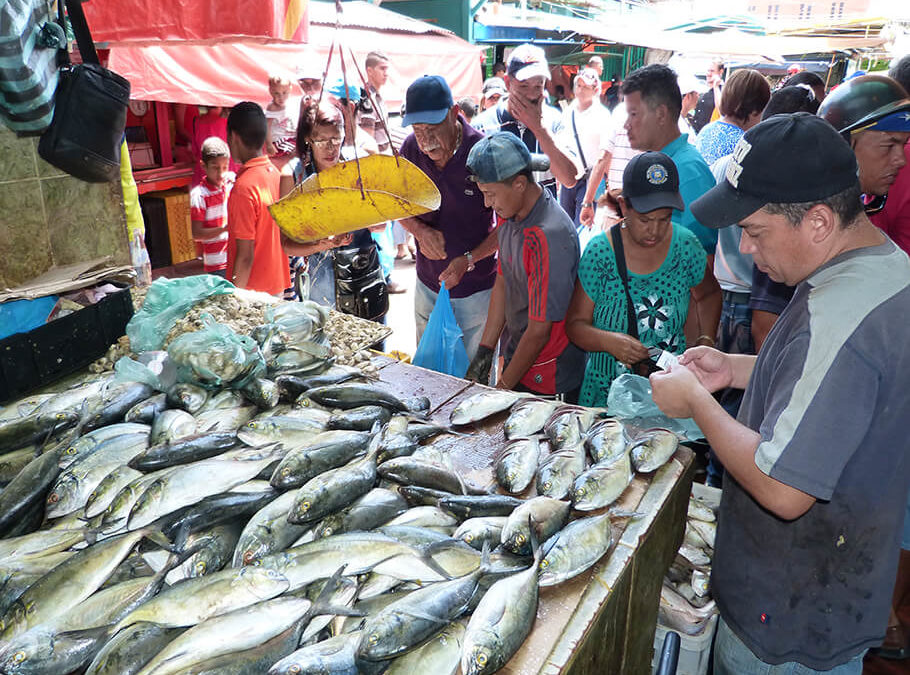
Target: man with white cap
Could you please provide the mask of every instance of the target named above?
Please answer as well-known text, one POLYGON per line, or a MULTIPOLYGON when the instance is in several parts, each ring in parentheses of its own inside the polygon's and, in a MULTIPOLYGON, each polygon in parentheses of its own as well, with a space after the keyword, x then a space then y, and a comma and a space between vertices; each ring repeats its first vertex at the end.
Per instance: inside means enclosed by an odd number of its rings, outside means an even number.
POLYGON ((595 70, 591 68, 584 68, 576 76, 573 85, 575 98, 563 114, 561 137, 561 145, 574 148, 581 163, 583 173, 573 187, 562 186, 559 191, 560 204, 574 222, 577 229, 580 225, 579 218, 590 173, 599 156, 602 138, 611 132, 611 112, 599 101, 600 81, 595 70))
POLYGON ((905 374, 910 367, 910 328, 901 318, 910 314, 910 259, 863 214, 855 154, 830 124, 809 113, 775 115, 748 130, 736 145, 723 181, 691 204, 698 221, 714 228, 737 226, 742 229, 741 250, 774 280, 796 287, 794 295, 756 356, 726 354, 708 347, 689 348, 669 370, 649 377, 655 402, 669 416, 694 418, 725 467, 711 584, 721 617, 715 644, 715 675, 810 673, 860 675, 866 650, 881 643, 887 622, 910 479, 910 439, 906 432, 910 400, 905 374), (728 386, 746 389, 737 420, 724 411, 711 393, 728 386))
POLYGON ((707 92, 708 88, 706 84, 697 78, 694 74, 680 71, 677 78, 682 98, 682 103, 679 121, 680 134, 688 134, 687 138, 690 143, 694 145, 697 134, 690 118, 689 113, 695 109, 702 94, 707 92))
POLYGON ((544 153, 550 160, 550 170, 546 172, 535 172, 535 179, 556 195, 556 181, 566 187, 573 187, 576 183, 581 169, 575 160, 573 151, 560 147, 557 141, 562 125, 560 112, 545 102, 545 83, 551 78, 544 50, 531 44, 524 44, 515 48, 508 57, 506 78, 508 98, 476 117, 472 122, 475 128, 486 134, 507 130, 522 139, 530 153, 544 153))
POLYGON ((507 95, 507 91, 505 81, 499 77, 491 77, 484 81, 482 92, 481 111, 484 111, 498 104, 501 99, 507 95))

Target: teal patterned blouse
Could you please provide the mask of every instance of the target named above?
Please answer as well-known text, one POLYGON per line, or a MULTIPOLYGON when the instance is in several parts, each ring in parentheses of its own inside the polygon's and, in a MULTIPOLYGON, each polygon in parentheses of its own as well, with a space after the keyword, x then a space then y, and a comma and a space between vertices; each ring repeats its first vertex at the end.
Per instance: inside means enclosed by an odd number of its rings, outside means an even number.
MULTIPOLYGON (((684 329, 689 307, 690 289, 703 281, 708 256, 695 235, 685 228, 674 226, 671 244, 664 262, 656 271, 644 276, 629 272, 629 286, 638 323, 639 338, 646 347, 656 346, 675 354, 681 354, 686 348, 684 329)), ((578 276, 583 288, 594 304, 592 323, 594 327, 608 331, 628 333, 627 300, 617 269, 615 256, 608 235, 605 231, 590 241, 580 261, 578 276)), ((611 382, 618 376, 630 371, 607 352, 589 352, 579 403, 586 406, 605 406, 611 382)))

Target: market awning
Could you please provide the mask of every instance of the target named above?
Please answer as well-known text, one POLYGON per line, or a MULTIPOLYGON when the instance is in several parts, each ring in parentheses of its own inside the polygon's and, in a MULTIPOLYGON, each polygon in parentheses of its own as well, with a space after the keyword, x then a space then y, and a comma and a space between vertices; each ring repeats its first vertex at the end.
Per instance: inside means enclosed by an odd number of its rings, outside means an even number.
POLYGON ((96 43, 132 40, 201 40, 243 37, 254 37, 301 41, 307 41, 307 16, 308 0, 219 0, 215 2, 201 2, 182 0, 119 0, 113 2, 97 1, 84 3, 84 11, 96 43))
MULTIPOLYGON (((310 2, 309 44, 286 41, 248 38, 216 41, 110 41, 110 68, 131 81, 133 99, 228 106, 242 100, 269 102, 267 83, 269 75, 278 74, 294 80, 297 68, 304 59, 314 59, 323 67, 333 40, 336 36, 334 7, 332 3, 310 2)), ((340 35, 343 44, 351 48, 360 70, 369 51, 381 51, 390 58, 389 80, 382 92, 388 108, 393 111, 401 105, 407 85, 423 74, 439 74, 445 77, 455 97, 478 96, 482 88, 481 47, 472 45, 449 31, 382 9, 366 2, 346 2, 342 19, 345 26, 340 35), (372 30, 367 25, 382 26, 372 30)), ((357 81, 356 69, 347 63, 348 77, 357 81)), ((336 49, 332 70, 340 68, 336 49)))
POLYGON ((880 47, 886 40, 878 35, 868 37, 797 37, 770 35, 758 35, 734 29, 725 30, 712 33, 663 30, 646 22, 619 18, 614 21, 597 21, 528 10, 523 13, 506 6, 501 6, 498 12, 477 13, 475 20, 487 26, 535 28, 540 30, 569 32, 603 42, 638 46, 684 53, 709 53, 733 56, 750 56, 781 57, 789 54, 820 53, 880 47))

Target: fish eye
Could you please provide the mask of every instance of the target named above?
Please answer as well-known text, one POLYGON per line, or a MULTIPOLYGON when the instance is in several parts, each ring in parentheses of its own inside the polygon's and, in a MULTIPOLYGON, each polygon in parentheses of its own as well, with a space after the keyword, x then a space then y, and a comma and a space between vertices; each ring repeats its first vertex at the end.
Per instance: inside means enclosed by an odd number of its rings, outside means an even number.
POLYGON ((323 537, 327 537, 331 536, 334 532, 332 528, 330 527, 326 527, 323 533, 323 537))
POLYGON ((27 656, 25 652, 21 651, 15 653, 12 660, 16 663, 20 663, 26 660, 27 656))
POLYGON ((47 501, 48 503, 53 504, 57 503, 59 501, 59 497, 56 493, 52 493, 48 496, 47 501))
POLYGON ((581 488, 576 489, 575 494, 576 497, 582 497, 584 496, 586 492, 584 488, 580 487, 581 488))
POLYGON ((542 487, 544 491, 548 491, 551 489, 552 485, 550 481, 546 481, 542 486, 542 487))
POLYGON ((242 559, 244 564, 248 564, 253 561, 254 557, 254 553, 251 549, 244 552, 242 559))
POLYGON ((76 453, 76 448, 72 446, 71 446, 66 450, 66 454, 72 455, 76 453))
POLYGON ((516 542, 520 545, 525 543, 526 539, 524 535, 519 533, 516 537, 516 542))
POLYGON ((291 675, 296 675, 300 673, 301 672, 301 668, 299 665, 295 664, 288 668, 288 673, 291 675))
POLYGON ((540 562, 540 568, 545 568, 549 566, 549 562, 545 559, 540 562))
POLYGON ((97 492, 92 492, 89 496, 88 501, 91 501, 97 498, 97 492))
POLYGON ((288 477, 291 473, 291 471, 289 467, 284 467, 286 468, 282 469, 281 474, 284 477, 288 477))
POLYGON ((200 574, 204 574, 206 570, 206 563, 203 561, 198 561, 195 565, 194 567, 196 571, 200 574))
POLYGON ((371 645, 375 645, 379 642, 379 638, 378 634, 374 633, 369 636, 369 642, 371 645))
POLYGON ((248 427, 252 429, 256 429, 260 427, 259 426, 258 423, 254 422, 250 422, 248 425, 248 427))
POLYGON ((306 501, 302 502, 300 506, 301 510, 306 511, 310 508, 311 505, 309 500, 304 500, 306 501))
POLYGON ((476 663, 482 667, 486 665, 488 658, 486 654, 482 652, 480 652, 475 655, 475 659, 476 663))
POLYGON ((464 537, 464 541, 468 542, 468 543, 472 542, 474 538, 473 534, 467 533, 464 537))

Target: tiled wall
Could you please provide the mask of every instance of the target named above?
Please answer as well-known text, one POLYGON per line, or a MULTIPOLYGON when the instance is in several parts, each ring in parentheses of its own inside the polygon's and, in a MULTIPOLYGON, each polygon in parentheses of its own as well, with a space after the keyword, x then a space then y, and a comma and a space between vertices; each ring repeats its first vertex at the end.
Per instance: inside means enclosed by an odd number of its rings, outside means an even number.
POLYGON ((59 171, 37 156, 37 138, 20 138, 0 124, 0 288, 17 286, 45 272, 52 266, 69 264, 109 255, 118 263, 129 263, 129 253, 120 183, 91 184, 81 181, 59 171))

